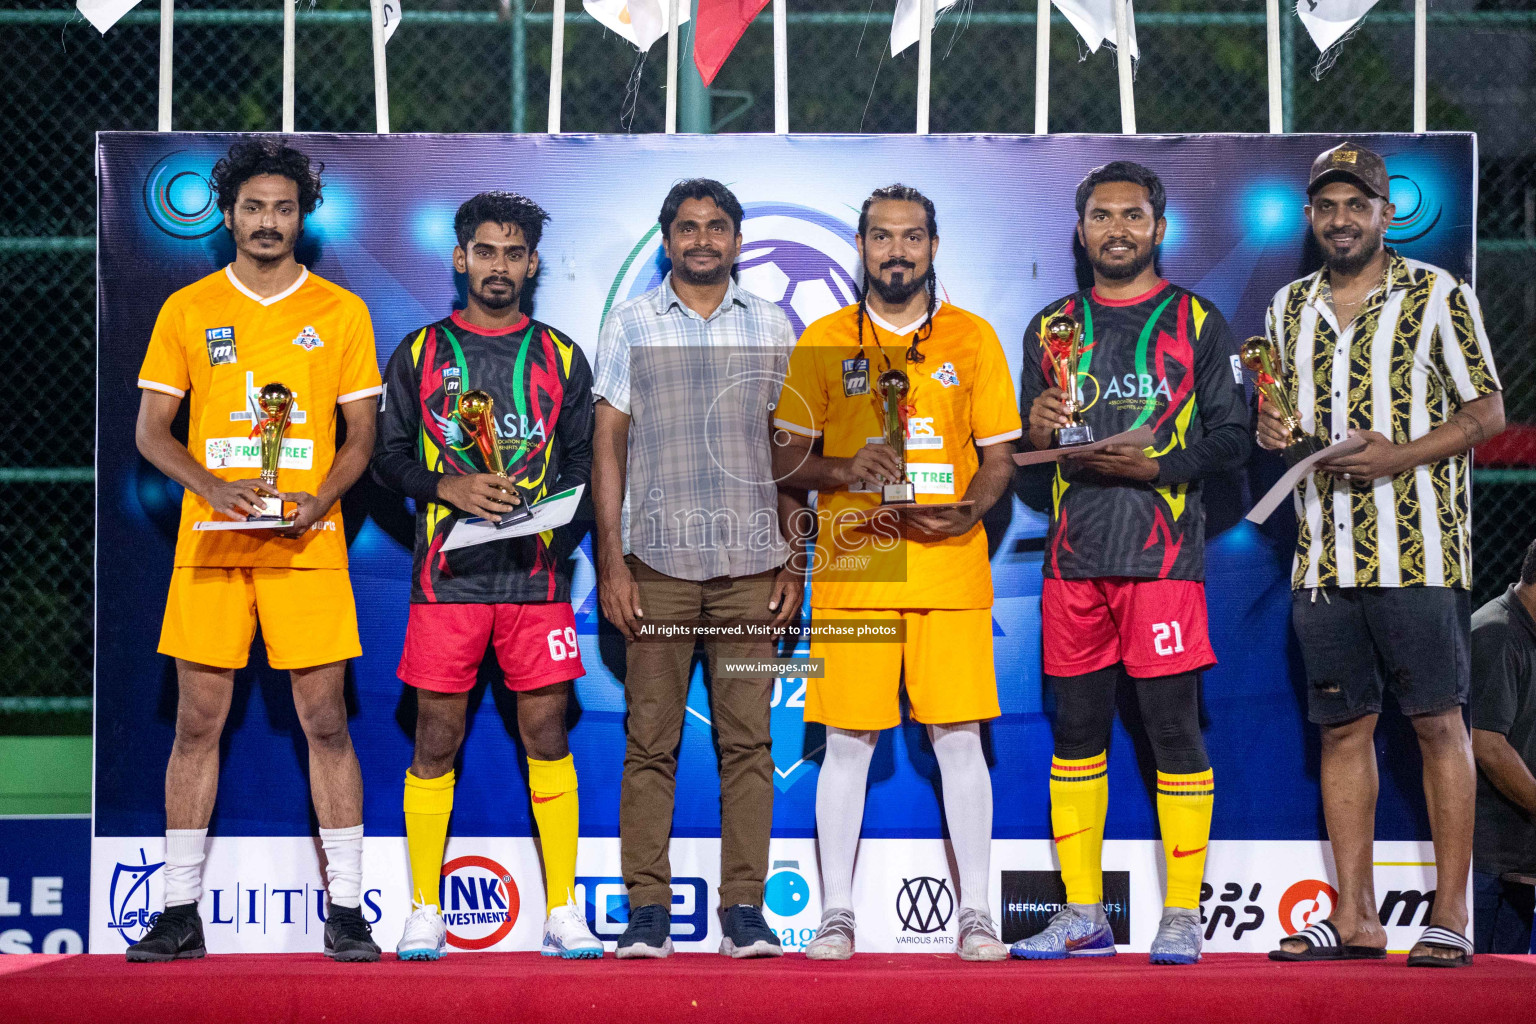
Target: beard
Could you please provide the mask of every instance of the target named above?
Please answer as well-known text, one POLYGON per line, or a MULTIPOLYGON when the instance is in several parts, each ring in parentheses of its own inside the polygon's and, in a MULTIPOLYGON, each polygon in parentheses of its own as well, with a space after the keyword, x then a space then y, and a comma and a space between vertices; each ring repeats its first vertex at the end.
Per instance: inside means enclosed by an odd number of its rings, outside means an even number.
POLYGON ((1097 275, 1109 281, 1124 281, 1133 279, 1153 264, 1156 252, 1155 247, 1137 253, 1136 257, 1128 263, 1114 264, 1103 262, 1090 253, 1088 257, 1090 264, 1097 275))
POLYGON ((887 282, 866 267, 866 281, 868 288, 877 294, 883 302, 892 305, 902 305, 928 284, 933 275, 932 266, 923 275, 914 275, 915 266, 903 263, 900 267, 907 271, 900 279, 887 282))
POLYGON ((294 250, 294 240, 286 237, 279 231, 259 229, 236 237, 236 249, 259 263, 273 263, 285 259, 294 250), (258 243, 275 243, 278 248, 255 248, 258 243))
POLYGON ((498 312, 516 306, 520 297, 520 288, 508 278, 489 278, 481 282, 480 287, 472 290, 473 298, 485 309, 498 312), (509 287, 503 292, 487 292, 486 286, 493 281, 506 283, 509 287))
POLYGON ((1363 243, 1357 252, 1341 255, 1337 254, 1328 243, 1326 239, 1319 239, 1325 264, 1330 271, 1348 275, 1357 274, 1383 249, 1383 239, 1379 235, 1372 239, 1362 234, 1363 243))
POLYGON ((672 272, 687 284, 698 286, 708 286, 721 284, 729 278, 733 267, 732 262, 725 258, 724 254, 709 250, 709 254, 722 257, 712 270, 699 272, 691 269, 687 264, 687 257, 691 254, 701 254, 706 250, 694 250, 689 253, 684 253, 682 260, 673 262, 672 272))

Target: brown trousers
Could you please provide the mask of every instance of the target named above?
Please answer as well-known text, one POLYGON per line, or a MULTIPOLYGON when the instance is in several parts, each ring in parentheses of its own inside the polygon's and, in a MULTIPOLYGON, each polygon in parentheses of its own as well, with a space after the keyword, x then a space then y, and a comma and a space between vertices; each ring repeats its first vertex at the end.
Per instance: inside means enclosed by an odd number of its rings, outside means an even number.
MULTIPOLYGON (((620 828, 622 869, 632 908, 654 904, 670 906, 672 896, 669 848, 673 817, 677 758, 695 642, 692 638, 677 642, 628 642, 624 689, 628 713, 626 753, 621 784, 620 828)), ((772 677, 720 678, 714 667, 721 658, 773 657, 771 641, 712 641, 705 642, 710 671, 710 708, 720 756, 721 850, 720 905, 760 904, 768 865, 774 787, 770 724, 772 677)), ((631 555, 625 558, 639 588, 640 606, 649 620, 764 621, 776 573, 771 571, 741 578, 723 577, 697 582, 665 576, 631 555)))

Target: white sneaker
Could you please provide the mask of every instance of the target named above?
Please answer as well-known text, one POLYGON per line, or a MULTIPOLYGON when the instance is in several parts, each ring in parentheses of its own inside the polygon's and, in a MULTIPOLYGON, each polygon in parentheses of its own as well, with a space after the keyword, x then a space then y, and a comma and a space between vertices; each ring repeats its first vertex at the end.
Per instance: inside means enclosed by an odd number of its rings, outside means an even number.
POLYGON ((446 926, 437 906, 413 902, 413 913, 407 918, 402 936, 397 946, 397 957, 402 960, 420 960, 435 961, 444 955, 446 947, 446 926))
POLYGON ((998 961, 1008 959, 1010 950, 998 939, 996 927, 988 912, 966 908, 961 911, 959 922, 959 934, 957 940, 957 953, 963 961, 998 961))
POLYGON ((567 959, 601 959, 604 953, 603 945, 590 931, 581 912, 569 897, 567 903, 554 909, 546 920, 541 952, 545 956, 555 956, 567 959))
POLYGON ((829 908, 824 911, 821 923, 814 937, 805 947, 806 958, 814 960, 849 960, 853 954, 855 942, 855 923, 853 910, 845 908, 829 908))

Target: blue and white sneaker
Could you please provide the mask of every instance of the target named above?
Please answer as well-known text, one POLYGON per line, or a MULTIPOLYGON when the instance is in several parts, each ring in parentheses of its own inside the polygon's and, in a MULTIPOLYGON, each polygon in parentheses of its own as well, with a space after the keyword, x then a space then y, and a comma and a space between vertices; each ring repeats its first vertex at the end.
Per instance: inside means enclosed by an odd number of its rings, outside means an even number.
POLYGON ((421 961, 434 961, 443 957, 446 949, 446 926, 437 906, 413 902, 413 911, 406 921, 401 939, 397 945, 397 955, 400 960, 421 961))
POLYGON ((541 952, 545 956, 554 956, 566 959, 602 959, 604 951, 602 943, 590 931, 581 912, 569 897, 567 903, 554 909, 547 918, 544 930, 541 952))
POLYGON ((1077 909, 1075 905, 1070 904, 1053 916, 1045 929, 1035 935, 1014 943, 1009 950, 1011 956, 1020 959, 1049 960, 1091 956, 1113 956, 1116 952, 1112 930, 1100 905, 1097 920, 1077 909))
POLYGON ((1169 907, 1164 910, 1156 936, 1150 947, 1150 963, 1155 964, 1192 964, 1200 962, 1203 940, 1199 911, 1183 908, 1169 907))

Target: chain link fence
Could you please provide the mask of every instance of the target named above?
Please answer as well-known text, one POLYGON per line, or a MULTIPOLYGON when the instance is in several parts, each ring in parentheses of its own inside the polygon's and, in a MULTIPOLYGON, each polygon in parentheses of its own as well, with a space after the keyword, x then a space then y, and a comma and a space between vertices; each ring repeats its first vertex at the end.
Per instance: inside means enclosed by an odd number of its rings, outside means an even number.
MULTIPOLYGON (((57 383, 89 380, 94 368, 94 131, 155 128, 159 45, 157 11, 133 11, 104 38, 58 0, 0 0, 0 80, 13 159, 0 184, 0 289, 14 336, 44 341, 13 347, 13 368, 56 387, 12 389, 10 415, 0 423, 0 672, 0 730, 17 713, 88 712, 93 628, 91 491, 94 424, 75 402, 59 404, 57 383)), ((1479 603, 1506 585, 1536 527, 1536 134, 1536 0, 1437 0, 1429 14, 1429 125, 1480 133, 1479 293, 1503 381, 1511 429, 1496 462, 1481 461, 1474 491, 1479 603)), ((415 0, 388 51, 392 129, 397 131, 496 132, 545 128, 551 18, 548 1, 443 0, 429 10, 415 0)), ((1148 0, 1138 11, 1137 121, 1143 132, 1266 131, 1267 78, 1263 0, 1148 0)), ((793 0, 788 28, 791 128, 798 132, 910 132, 915 125, 916 46, 896 59, 889 55, 890 8, 849 0, 793 0)), ((281 110, 281 8, 242 0, 183 1, 176 15, 174 127, 184 130, 278 130, 281 110)), ((1326 74, 1314 80, 1315 49, 1287 10, 1282 30, 1284 118, 1293 131, 1409 130, 1411 123, 1411 0, 1382 0, 1326 74)), ((934 132, 1028 132, 1034 128, 1035 4, 1013 0, 1003 10, 962 3, 941 16, 935 35, 931 127, 934 132)), ((664 42, 645 58, 571 4, 567 19, 562 128, 582 132, 655 132, 664 125, 664 42)), ((364 0, 324 0, 299 10, 297 26, 296 123, 301 131, 372 131, 374 122, 370 33, 364 0)), ((684 130, 772 131, 772 23, 766 11, 749 30, 709 91, 684 66, 679 103, 684 130)), ((1090 54, 1059 14, 1052 30, 1050 129, 1060 132, 1116 132, 1120 126, 1113 51, 1090 54)))

